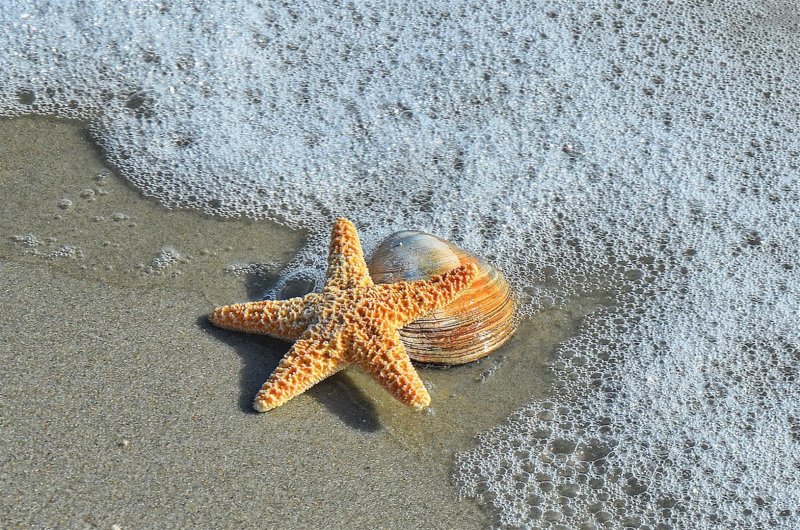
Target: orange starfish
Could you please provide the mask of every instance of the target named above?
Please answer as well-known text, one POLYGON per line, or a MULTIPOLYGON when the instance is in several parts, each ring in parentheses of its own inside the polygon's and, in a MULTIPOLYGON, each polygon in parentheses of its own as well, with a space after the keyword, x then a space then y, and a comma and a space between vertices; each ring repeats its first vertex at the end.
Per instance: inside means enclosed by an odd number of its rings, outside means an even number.
POLYGON ((430 396, 412 365, 398 334, 399 329, 430 312, 449 303, 471 284, 477 273, 477 267, 472 263, 426 280, 375 285, 369 275, 356 229, 348 219, 338 218, 333 227, 328 260, 327 281, 322 291, 287 300, 254 302, 218 307, 210 316, 210 321, 220 327, 241 331, 264 334, 295 342, 255 397, 254 408, 260 412, 271 410, 351 364, 357 364, 401 401, 417 409, 425 408, 430 402, 430 396))

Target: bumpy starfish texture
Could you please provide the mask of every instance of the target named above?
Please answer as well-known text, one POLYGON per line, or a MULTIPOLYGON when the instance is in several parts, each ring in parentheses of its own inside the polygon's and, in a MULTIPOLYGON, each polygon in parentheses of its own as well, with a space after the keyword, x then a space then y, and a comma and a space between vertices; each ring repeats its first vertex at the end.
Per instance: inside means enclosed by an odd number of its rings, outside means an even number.
POLYGON ((420 410, 430 404, 430 396, 412 365, 399 336, 398 330, 424 315, 449 303, 473 282, 478 272, 474 264, 466 265, 426 280, 375 285, 369 275, 356 229, 350 221, 340 217, 333 226, 328 261, 327 281, 322 291, 287 300, 255 302, 218 307, 210 316, 210 321, 217 326, 234 330, 268 335, 281 339, 295 342, 257 394, 254 403, 254 409, 264 412, 279 406, 352 363, 358 365, 403 403, 420 410))

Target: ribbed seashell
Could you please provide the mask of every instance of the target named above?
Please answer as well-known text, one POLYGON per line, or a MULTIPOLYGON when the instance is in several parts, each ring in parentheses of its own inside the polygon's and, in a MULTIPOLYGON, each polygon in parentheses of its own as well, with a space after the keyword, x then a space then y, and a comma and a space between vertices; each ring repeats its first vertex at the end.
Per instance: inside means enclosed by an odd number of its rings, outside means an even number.
POLYGON ((391 283, 404 280, 426 279, 468 263, 478 263, 481 273, 471 287, 450 304, 414 322, 400 330, 401 339, 410 357, 421 362, 452 365, 467 363, 488 355, 507 341, 515 330, 515 302, 510 286, 500 271, 474 255, 441 238, 420 231, 402 231, 389 235, 373 253, 368 265, 370 274, 375 283, 391 283))

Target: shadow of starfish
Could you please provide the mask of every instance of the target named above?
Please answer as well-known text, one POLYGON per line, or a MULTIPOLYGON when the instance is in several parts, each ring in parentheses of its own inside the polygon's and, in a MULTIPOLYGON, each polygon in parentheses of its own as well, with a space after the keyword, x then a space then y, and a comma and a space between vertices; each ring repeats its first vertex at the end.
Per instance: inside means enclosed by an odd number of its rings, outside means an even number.
MULTIPOLYGON (((280 360, 290 348, 291 344, 267 336, 243 334, 218 328, 209 323, 205 314, 197 318, 197 323, 202 329, 235 349, 243 361, 240 377, 240 391, 239 408, 246 413, 257 414, 253 407, 253 399, 263 383, 277 366, 280 360)), ((346 373, 339 373, 311 388, 307 393, 343 421, 348 426, 366 432, 375 432, 381 429, 377 411, 365 393, 355 385, 346 373)))

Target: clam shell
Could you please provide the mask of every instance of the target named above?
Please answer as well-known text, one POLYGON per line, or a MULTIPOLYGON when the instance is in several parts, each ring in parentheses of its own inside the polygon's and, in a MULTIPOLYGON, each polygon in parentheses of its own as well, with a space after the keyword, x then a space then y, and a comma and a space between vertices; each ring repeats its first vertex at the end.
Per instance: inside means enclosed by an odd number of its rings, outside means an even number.
POLYGON ((466 363, 484 357, 505 343, 516 329, 514 298, 510 286, 500 271, 474 255, 441 238, 420 231, 402 231, 389 235, 374 252, 368 264, 370 275, 375 283, 390 283, 406 280, 426 279, 468 263, 478 263, 481 273, 469 288, 450 304, 400 329, 401 339, 410 357, 415 360, 428 363, 453 365, 466 363))

